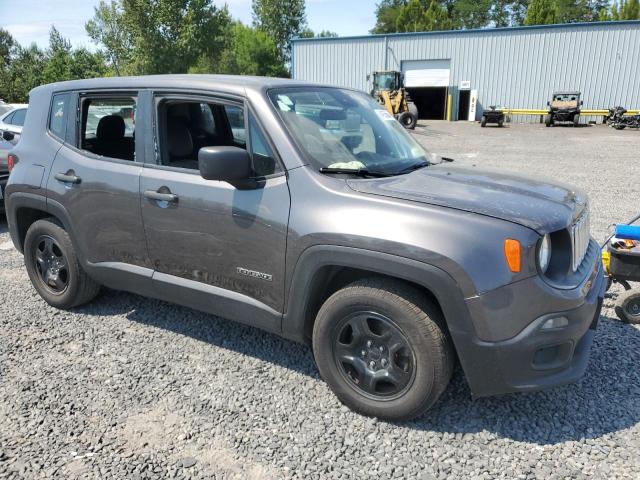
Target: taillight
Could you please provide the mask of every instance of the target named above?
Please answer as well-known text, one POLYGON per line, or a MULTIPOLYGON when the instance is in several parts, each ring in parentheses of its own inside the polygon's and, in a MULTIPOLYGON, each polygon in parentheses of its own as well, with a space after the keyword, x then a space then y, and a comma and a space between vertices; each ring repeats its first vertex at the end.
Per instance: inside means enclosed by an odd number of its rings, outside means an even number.
POLYGON ((7 163, 9 172, 11 172, 15 166, 18 162, 18 158, 17 156, 13 154, 9 154, 7 158, 7 163))

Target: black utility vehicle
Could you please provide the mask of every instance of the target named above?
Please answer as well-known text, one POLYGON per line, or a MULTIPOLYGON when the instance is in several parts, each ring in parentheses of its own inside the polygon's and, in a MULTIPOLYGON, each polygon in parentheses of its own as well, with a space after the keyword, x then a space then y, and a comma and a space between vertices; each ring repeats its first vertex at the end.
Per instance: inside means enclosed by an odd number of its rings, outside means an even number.
POLYGON ((547 102, 549 108, 548 113, 545 117, 545 125, 548 127, 563 123, 571 123, 574 127, 579 125, 580 112, 583 102, 580 98, 581 92, 554 92, 551 101, 547 102))
POLYGON ((458 361, 475 397, 544 388, 577 380, 585 372, 606 285, 598 244, 590 238, 588 197, 574 188, 528 178, 435 162, 393 116, 363 92, 279 79, 218 76, 170 75, 70 81, 33 89, 22 137, 12 152, 15 162, 6 190, 9 230, 35 289, 50 305, 67 310, 92 300, 103 285, 177 303, 255 326, 312 346, 318 369, 340 400, 359 412, 393 420, 413 418, 434 404, 447 385, 458 361))
POLYGON ((503 127, 505 119, 505 115, 504 111, 495 106, 490 106, 489 110, 485 110, 481 118, 481 127, 486 127, 487 124, 496 124, 500 127, 503 127))

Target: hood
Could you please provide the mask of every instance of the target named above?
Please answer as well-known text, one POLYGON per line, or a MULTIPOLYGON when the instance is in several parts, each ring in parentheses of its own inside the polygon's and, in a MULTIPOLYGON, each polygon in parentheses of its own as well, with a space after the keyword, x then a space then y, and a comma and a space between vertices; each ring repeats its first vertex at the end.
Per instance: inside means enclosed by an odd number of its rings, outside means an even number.
POLYGON ((495 171, 440 165, 433 165, 408 174, 385 178, 371 179, 352 179, 347 181, 349 187, 358 192, 406 200, 452 208, 493 217, 516 223, 535 230, 542 234, 566 228, 583 209, 587 203, 587 195, 570 187, 523 176, 510 175, 495 171))

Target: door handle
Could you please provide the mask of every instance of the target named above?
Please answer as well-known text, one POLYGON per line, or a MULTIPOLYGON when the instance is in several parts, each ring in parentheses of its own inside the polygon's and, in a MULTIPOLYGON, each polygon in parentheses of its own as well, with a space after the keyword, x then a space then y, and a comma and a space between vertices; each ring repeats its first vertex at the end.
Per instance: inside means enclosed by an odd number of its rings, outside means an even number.
POLYGON ((170 193, 162 193, 157 191, 151 190, 145 190, 144 193, 144 197, 155 201, 161 201, 174 203, 178 201, 178 196, 174 194, 170 193))
POLYGON ((55 175, 55 179, 61 182, 66 183, 77 184, 81 183, 81 178, 72 173, 73 174, 57 173, 55 175))

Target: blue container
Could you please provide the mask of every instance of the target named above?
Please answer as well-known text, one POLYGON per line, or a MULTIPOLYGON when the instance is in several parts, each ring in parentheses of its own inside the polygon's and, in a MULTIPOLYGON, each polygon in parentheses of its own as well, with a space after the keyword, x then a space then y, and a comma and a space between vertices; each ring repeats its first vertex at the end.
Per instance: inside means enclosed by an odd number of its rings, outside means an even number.
POLYGON ((616 225, 615 234, 616 237, 621 239, 636 240, 640 241, 640 226, 630 225, 624 225, 618 224, 620 225, 616 225))

